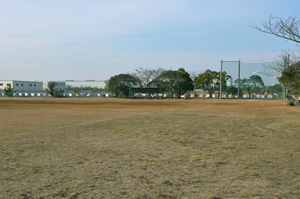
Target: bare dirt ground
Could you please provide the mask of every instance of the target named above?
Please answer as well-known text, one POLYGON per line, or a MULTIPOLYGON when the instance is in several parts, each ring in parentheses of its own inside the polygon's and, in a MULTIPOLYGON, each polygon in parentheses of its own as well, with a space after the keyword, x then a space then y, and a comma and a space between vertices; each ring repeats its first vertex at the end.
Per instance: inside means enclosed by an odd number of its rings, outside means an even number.
POLYGON ((0 98, 0 198, 200 198, 300 198, 300 130, 299 107, 282 106, 281 100, 219 100, 215 99, 197 100, 138 100, 103 98, 74 98, 70 99, 34 98, 0 98))

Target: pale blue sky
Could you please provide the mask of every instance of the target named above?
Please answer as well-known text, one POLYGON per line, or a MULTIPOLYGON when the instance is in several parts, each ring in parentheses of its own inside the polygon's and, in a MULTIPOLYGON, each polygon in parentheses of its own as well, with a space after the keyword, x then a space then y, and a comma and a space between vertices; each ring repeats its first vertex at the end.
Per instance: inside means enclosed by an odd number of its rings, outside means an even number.
POLYGON ((250 27, 268 19, 270 13, 285 18, 291 15, 299 14, 300 0, 178 0, 122 0, 103 0, 53 0, 49 1, 31 0, 0 0, 0 80, 64 80, 68 79, 83 80, 89 79, 104 80, 120 73, 132 72, 139 67, 146 68, 154 68, 177 69, 182 66, 188 71, 220 70, 220 60, 252 60, 276 58, 283 50, 300 48, 296 44, 258 31, 250 27))

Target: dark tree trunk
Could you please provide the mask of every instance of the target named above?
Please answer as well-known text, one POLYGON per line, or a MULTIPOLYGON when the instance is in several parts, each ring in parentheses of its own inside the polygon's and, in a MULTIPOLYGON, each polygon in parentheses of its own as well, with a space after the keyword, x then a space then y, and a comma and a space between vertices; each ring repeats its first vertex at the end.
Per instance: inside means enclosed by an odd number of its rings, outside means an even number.
POLYGON ((212 98, 212 92, 210 90, 209 93, 210 98, 212 98))

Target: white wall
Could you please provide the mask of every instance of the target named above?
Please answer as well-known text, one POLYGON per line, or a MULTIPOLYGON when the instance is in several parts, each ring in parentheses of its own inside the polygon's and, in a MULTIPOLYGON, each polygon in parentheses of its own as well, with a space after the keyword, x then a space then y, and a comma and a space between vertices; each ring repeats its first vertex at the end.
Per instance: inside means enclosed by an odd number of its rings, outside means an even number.
POLYGON ((8 86, 9 83, 13 88, 13 81, 0 81, 0 89, 3 90, 8 86))
POLYGON ((14 90, 14 91, 19 92, 23 92, 21 91, 28 92, 35 92, 42 91, 43 89, 43 84, 42 82, 34 81, 21 81, 17 80, 7 81, 1 81, 0 79, 0 89, 4 90, 7 86, 9 84, 11 85, 14 90))
MULTIPOLYGON (((55 89, 60 89, 65 90, 66 84, 64 81, 54 81, 56 85, 55 84, 55 89)), ((43 81, 43 90, 46 90, 48 87, 48 82, 51 82, 49 81, 43 81)))
POLYGON ((233 84, 233 79, 231 78, 229 78, 226 83, 228 87, 229 86, 232 86, 233 84))

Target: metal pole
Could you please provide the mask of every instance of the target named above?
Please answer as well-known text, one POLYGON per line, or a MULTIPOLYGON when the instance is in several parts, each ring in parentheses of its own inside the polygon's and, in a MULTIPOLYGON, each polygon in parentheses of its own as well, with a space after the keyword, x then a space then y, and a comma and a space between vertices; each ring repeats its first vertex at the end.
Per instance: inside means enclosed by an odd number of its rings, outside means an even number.
POLYGON ((286 95, 286 88, 284 86, 284 98, 283 103, 284 101, 284 105, 285 107, 286 95))
POLYGON ((268 89, 267 91, 268 87, 268 76, 266 76, 267 83, 266 86, 266 91, 267 95, 266 98, 268 95, 268 89))
MULTIPOLYGON (((290 56, 289 53, 287 57, 285 57, 284 66, 284 71, 288 66, 289 68, 289 60, 290 56)), ((284 100, 284 105, 285 107, 286 93, 286 88, 284 87, 283 91, 284 89, 284 96, 283 94, 284 100)))
POLYGON ((238 99, 240 99, 240 61, 239 59, 238 70, 238 99))
POLYGON ((266 92, 268 96, 268 75, 267 77, 267 81, 266 92))
POLYGON ((221 59, 221 64, 220 77, 220 99, 222 99, 222 61, 221 59))
MULTIPOLYGON (((281 97, 283 97, 282 102, 283 100, 283 104, 285 107, 285 88, 283 85, 283 91, 282 92, 283 96, 281 97)), ((286 67, 287 62, 287 58, 285 55, 284 64, 284 70, 286 67)), ((282 74, 281 73, 281 75, 282 75, 282 74)))
MULTIPOLYGON (((290 54, 288 54, 287 64, 287 68, 289 68, 290 58, 290 54)), ((285 91, 286 93, 286 90, 285 91)))

